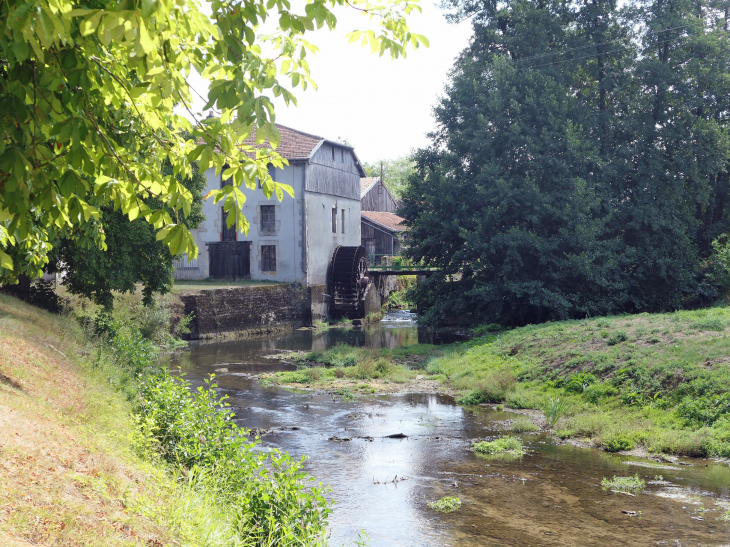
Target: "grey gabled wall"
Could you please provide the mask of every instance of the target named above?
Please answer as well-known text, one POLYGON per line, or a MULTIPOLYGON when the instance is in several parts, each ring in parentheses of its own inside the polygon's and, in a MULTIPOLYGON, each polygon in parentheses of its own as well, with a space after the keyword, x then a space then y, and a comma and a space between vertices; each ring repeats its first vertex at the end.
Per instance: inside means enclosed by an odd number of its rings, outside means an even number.
POLYGON ((396 203, 382 181, 379 181, 371 187, 361 199, 361 210, 366 211, 387 212, 396 213, 396 203))
POLYGON ((316 151, 310 160, 306 181, 306 191, 328 194, 340 197, 360 200, 360 173, 355 158, 350 149, 338 146, 325 141, 316 151))
POLYGON ((361 230, 361 237, 362 245, 365 247, 368 254, 383 254, 387 255, 394 254, 397 247, 393 235, 382 228, 375 225, 362 217, 361 230))

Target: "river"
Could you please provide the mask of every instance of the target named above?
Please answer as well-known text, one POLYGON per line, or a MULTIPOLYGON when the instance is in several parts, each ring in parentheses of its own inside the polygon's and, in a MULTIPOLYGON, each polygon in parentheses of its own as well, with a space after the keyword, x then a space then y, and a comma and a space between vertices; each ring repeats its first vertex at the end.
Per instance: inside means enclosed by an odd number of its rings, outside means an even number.
POLYGON ((376 348, 451 341, 461 333, 437 332, 417 327, 407 312, 387 315, 384 322, 363 328, 297 331, 265 337, 192 344, 188 350, 170 357, 170 367, 182 369, 195 385, 215 371, 222 393, 228 394, 240 426, 269 431, 262 436, 262 449, 277 448, 296 456, 308 455, 306 470, 324 485, 331 485, 331 496, 336 502, 330 521, 332 546, 351 545, 364 530, 371 546, 648 546, 730 546, 730 525, 720 518, 730 504, 730 466, 706 460, 681 459, 671 464, 557 443, 544 434, 518 434, 529 452, 517 459, 486 459, 471 452, 470 442, 501 434, 499 423, 514 418, 515 414, 486 407, 465 410, 446 395, 416 393, 360 397, 348 403, 327 394, 260 386, 254 375, 294 367, 266 357, 280 350, 322 350, 340 343, 376 348), (646 491, 634 497, 601 490, 601 478, 636 474, 648 481, 646 491), (445 496, 459 497, 464 505, 449 515, 432 511, 426 504, 445 496), (399 433, 406 438, 388 438, 399 433))

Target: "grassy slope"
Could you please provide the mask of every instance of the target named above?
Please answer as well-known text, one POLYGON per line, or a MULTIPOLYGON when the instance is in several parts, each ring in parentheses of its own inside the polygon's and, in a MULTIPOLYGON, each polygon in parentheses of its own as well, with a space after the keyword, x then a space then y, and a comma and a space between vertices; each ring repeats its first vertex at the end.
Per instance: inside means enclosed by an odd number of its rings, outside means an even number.
MULTIPOLYGON (((488 334, 468 342, 439 350, 443 355, 433 355, 418 365, 445 386, 465 396, 463 402, 504 402, 508 407, 541 409, 550 398, 568 401, 568 413, 556 425, 556 434, 562 437, 579 439, 610 450, 620 450, 643 447, 650 451, 689 455, 730 456, 730 418, 724 409, 730 406, 730 307, 662 314, 647 314, 550 323, 519 328, 496 335, 488 334)), ((324 369, 304 370, 274 376, 274 381, 320 385, 335 377, 365 378, 369 370, 378 370, 377 364, 393 378, 405 381, 416 373, 404 370, 392 352, 380 351, 376 356, 360 349, 350 355, 357 363, 351 370, 324 369)), ((324 363, 342 367, 346 349, 340 348, 329 354, 309 356, 324 363)), ((422 355, 428 352, 420 348, 415 353, 422 355)))
POLYGON ((429 371, 442 375, 454 388, 476 387, 477 393, 493 394, 514 408, 542 408, 549 396, 569 401, 569 414, 556 426, 558 436, 584 439, 609 450, 619 450, 642 446, 650 451, 690 455, 730 455, 730 423, 723 417, 709 425, 688 419, 686 409, 687 398, 714 407, 730 389, 730 339, 727 335, 730 324, 730 307, 662 314, 645 314, 535 325, 475 340, 455 349, 450 356, 430 362, 429 371), (511 387, 502 374, 507 369, 520 380, 511 387))
POLYGON ((178 294, 184 294, 193 292, 197 292, 201 290, 224 289, 256 286, 282 284, 279 282, 264 280, 242 280, 236 281, 214 280, 176 280, 172 288, 172 292, 178 294))
POLYGON ((133 425, 130 416, 130 405, 120 392, 111 387, 103 353, 86 342, 77 324, 68 318, 53 316, 0 294, 0 462, 0 545, 74 545, 97 546, 136 545, 174 545, 176 540, 190 540, 192 532, 185 510, 191 499, 172 483, 162 469, 138 460, 132 449, 133 425))

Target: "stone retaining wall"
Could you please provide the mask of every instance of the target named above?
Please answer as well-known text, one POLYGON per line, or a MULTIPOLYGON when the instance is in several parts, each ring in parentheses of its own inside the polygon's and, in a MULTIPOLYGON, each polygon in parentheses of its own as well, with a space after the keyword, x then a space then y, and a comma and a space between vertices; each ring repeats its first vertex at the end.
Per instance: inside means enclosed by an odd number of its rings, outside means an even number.
POLYGON ((201 339, 225 336, 257 334, 298 327, 311 324, 311 290, 303 288, 297 284, 279 284, 223 289, 200 290, 194 293, 184 294, 180 297, 185 307, 185 314, 193 313, 194 317, 190 326, 191 330, 190 339, 201 339))

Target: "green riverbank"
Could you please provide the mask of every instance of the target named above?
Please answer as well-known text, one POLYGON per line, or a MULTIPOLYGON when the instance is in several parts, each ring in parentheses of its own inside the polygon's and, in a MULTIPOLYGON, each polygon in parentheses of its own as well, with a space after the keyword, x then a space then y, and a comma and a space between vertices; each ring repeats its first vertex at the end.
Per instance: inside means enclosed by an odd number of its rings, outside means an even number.
MULTIPOLYGON (((476 337, 468 342, 439 347, 422 345, 394 350, 372 350, 339 346, 324 353, 312 353, 298 357, 299 370, 262 375, 262 382, 334 390, 347 394, 408 390, 412 382, 417 390, 427 381, 432 390, 453 393, 463 405, 491 403, 514 409, 527 409, 538 427, 551 430, 556 437, 613 451, 633 450, 689 456, 730 457, 730 307, 722 307, 662 314, 642 314, 548 323, 503 331, 487 326, 475 329, 476 337)), ((519 419, 517 428, 528 427, 519 419)))
MULTIPOLYGON (((77 310, 81 323, 69 315, 54 315, 0 294, 0 438, 0 543, 4 546, 38 545, 230 547, 284 545, 326 545, 326 525, 329 508, 321 486, 313 487, 297 462, 275 451, 267 454, 255 449, 245 430, 236 427, 224 401, 211 389, 190 390, 190 386, 158 365, 158 347, 134 325, 123 305, 102 320, 83 320, 86 316, 77 310)), ((160 317, 149 324, 165 324, 160 317)))

